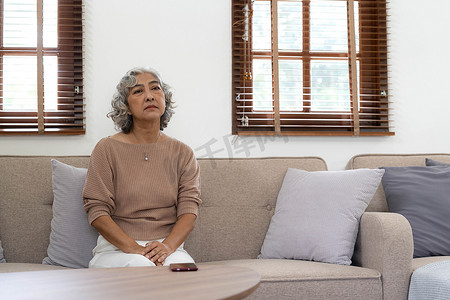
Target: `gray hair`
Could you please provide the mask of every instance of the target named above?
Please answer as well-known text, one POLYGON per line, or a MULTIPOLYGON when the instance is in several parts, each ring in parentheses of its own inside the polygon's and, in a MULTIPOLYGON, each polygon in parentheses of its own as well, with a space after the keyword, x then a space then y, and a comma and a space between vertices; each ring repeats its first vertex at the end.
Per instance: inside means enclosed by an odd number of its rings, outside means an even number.
POLYGON ((128 71, 121 79, 116 87, 116 91, 111 102, 112 110, 106 115, 113 120, 115 127, 125 133, 129 133, 133 127, 133 117, 129 114, 128 99, 130 89, 137 84, 137 80, 136 76, 140 74, 147 73, 151 74, 156 77, 160 84, 165 96, 165 105, 166 105, 164 114, 160 117, 160 130, 166 128, 174 112, 174 106, 175 102, 172 100, 173 92, 172 88, 162 80, 161 75, 154 69, 147 67, 142 67, 138 68, 134 68, 128 71))

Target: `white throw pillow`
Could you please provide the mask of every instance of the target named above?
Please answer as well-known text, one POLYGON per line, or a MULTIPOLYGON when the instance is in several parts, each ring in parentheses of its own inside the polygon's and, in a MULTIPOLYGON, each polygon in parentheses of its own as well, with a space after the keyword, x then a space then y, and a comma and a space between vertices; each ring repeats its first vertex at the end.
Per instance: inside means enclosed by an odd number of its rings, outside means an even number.
POLYGON ((375 193, 385 171, 378 169, 363 169, 339 171, 325 171, 311 172, 290 168, 287 172, 277 199, 276 208, 263 244, 259 258, 288 259, 296 259, 332 263, 350 266, 358 231, 360 218, 375 193))
POLYGON ((50 243, 47 251, 48 257, 44 258, 43 264, 63 266, 73 268, 86 268, 93 256, 92 251, 96 245, 98 234, 96 230, 89 224, 87 215, 83 208, 83 200, 82 195, 86 177, 87 169, 83 168, 77 168, 52 159, 52 180, 54 197, 53 206, 53 218, 51 222, 51 228, 50 243))

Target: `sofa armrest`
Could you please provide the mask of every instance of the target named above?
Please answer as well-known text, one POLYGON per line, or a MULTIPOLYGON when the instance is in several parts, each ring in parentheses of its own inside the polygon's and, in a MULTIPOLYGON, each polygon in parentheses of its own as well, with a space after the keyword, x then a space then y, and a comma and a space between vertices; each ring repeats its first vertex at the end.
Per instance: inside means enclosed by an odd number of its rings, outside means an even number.
POLYGON ((354 260, 354 264, 364 267, 378 270, 381 274, 383 289, 383 299, 387 300, 392 299, 407 299, 412 266, 413 251, 414 247, 411 227, 406 218, 401 215, 396 213, 376 212, 366 212, 361 216, 360 228, 355 249, 354 260))

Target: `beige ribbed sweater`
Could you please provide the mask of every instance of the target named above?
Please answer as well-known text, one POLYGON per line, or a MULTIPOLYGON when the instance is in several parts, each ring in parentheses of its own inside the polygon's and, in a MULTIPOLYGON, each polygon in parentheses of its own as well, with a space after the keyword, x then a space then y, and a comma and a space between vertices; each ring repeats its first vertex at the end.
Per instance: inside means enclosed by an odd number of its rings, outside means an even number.
POLYGON ((100 140, 94 149, 91 156, 83 195, 84 201, 84 208, 88 214, 90 224, 97 218, 104 215, 110 215, 120 228, 133 239, 147 241, 167 237, 173 228, 178 216, 187 213, 197 214, 200 203, 200 173, 198 163, 191 148, 181 142, 169 137, 154 144, 128 144, 108 137, 100 140), (144 150, 148 155, 148 161, 144 161, 144 150))

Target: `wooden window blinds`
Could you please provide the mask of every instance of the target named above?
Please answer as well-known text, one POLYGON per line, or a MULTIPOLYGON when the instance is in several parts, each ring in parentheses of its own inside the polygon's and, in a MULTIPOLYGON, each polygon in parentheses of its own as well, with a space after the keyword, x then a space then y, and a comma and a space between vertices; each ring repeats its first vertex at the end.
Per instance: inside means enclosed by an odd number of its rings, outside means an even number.
POLYGON ((388 80, 388 65, 387 0, 232 0, 232 133, 240 135, 393 135, 390 124, 388 80))
POLYGON ((82 18, 82 0, 0 0, 0 134, 51 134, 68 135, 85 133, 85 114, 83 90, 83 52, 82 41, 83 35, 82 18))

